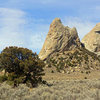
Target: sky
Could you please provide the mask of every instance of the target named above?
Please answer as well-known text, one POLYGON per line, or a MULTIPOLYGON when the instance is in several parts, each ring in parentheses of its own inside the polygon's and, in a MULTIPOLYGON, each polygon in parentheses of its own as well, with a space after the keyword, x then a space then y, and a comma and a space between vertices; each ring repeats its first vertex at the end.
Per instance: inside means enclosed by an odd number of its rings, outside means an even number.
POLYGON ((98 23, 100 22, 100 0, 0 0, 0 51, 1 51, 6 47, 11 46, 15 46, 22 47, 30 49, 34 52, 35 52, 39 53, 42 47, 45 40, 47 34, 49 30, 49 27, 53 19, 58 18, 60 18, 62 22, 65 26, 74 27, 78 28, 77 29, 78 34, 80 38, 80 40, 98 23))

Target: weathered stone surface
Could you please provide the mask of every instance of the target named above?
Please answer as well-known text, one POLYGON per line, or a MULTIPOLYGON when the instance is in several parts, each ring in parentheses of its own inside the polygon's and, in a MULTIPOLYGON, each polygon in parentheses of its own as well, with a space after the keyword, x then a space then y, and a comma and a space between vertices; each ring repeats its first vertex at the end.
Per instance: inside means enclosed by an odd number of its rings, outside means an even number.
POLYGON ((71 50, 77 47, 81 46, 81 45, 77 32, 76 28, 72 28, 72 29, 67 26, 64 26, 59 18, 55 18, 57 19, 54 19, 50 26, 50 28, 45 41, 42 49, 39 54, 40 59, 44 60, 45 59, 53 53, 56 52, 62 52, 67 50, 71 50))
POLYGON ((88 50, 98 54, 100 54, 100 23, 99 23, 85 36, 82 40, 83 45, 84 44, 86 49, 88 49, 88 50))

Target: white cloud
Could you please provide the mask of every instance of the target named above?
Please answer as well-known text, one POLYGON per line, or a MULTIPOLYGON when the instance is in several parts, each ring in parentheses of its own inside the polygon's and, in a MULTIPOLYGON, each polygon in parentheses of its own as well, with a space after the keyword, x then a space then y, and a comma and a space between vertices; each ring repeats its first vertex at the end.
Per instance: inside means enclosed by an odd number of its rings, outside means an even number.
POLYGON ((59 0, 38 0, 43 4, 49 4, 53 3, 56 4, 54 3, 59 2, 59 0))
POLYGON ((33 29, 32 33, 31 31, 32 34, 30 36, 29 46, 28 47, 32 49, 32 48, 38 52, 38 54, 40 50, 41 50, 45 40, 47 34, 49 29, 49 25, 47 24, 36 24, 38 25, 34 25, 32 26, 36 29, 35 30, 33 29), (34 33, 34 34, 33 35, 33 33, 34 33))
POLYGON ((100 11, 100 6, 96 6, 94 9, 98 11, 100 11))
MULTIPOLYGON (((46 35, 49 29, 49 25, 47 21, 52 19, 49 18, 45 19, 37 18, 39 19, 34 19, 34 18, 30 16, 32 15, 28 15, 28 11, 27 13, 21 10, 12 9, 8 8, 0 8, 0 50, 1 50, 7 46, 20 46, 25 47, 30 49, 35 50, 39 52, 41 49, 43 44, 46 37, 46 35)), ((86 34, 94 27, 96 23, 94 23, 88 20, 88 21, 81 18, 75 17, 66 17, 61 19, 64 25, 68 25, 70 27, 76 27, 79 34, 80 39, 82 39, 84 36, 86 34)), ((44 3, 52 2, 51 3, 53 2, 49 0, 45 2, 44 3)))
POLYGON ((33 35, 30 39, 30 45, 31 43, 30 48, 35 48, 33 49, 37 50, 38 53, 41 49, 43 45, 45 38, 46 37, 42 34, 37 34, 33 35))
POLYGON ((78 34, 81 40, 90 30, 91 32, 92 28, 97 24, 95 23, 94 23, 88 20, 89 21, 82 19, 81 19, 77 17, 66 17, 65 19, 64 17, 63 23, 64 21, 64 25, 66 25, 72 28, 72 27, 76 27, 76 28, 78 32, 78 34))
MULTIPOLYGON (((18 10, 5 8, 0 8, 0 50, 1 50, 7 46, 20 46, 25 47, 30 49, 35 50, 38 52, 40 51, 42 47, 46 37, 46 35, 49 29, 49 25, 47 24, 43 24, 44 20, 42 19, 38 20, 33 18, 26 18, 27 14, 28 13, 23 12, 22 10, 18 10)), ((80 38, 82 39, 84 35, 88 33, 93 27, 96 24, 88 21, 83 21, 82 19, 75 17, 67 17, 63 19, 62 20, 64 25, 68 25, 70 27, 76 27, 78 31, 79 35, 80 38)))
POLYGON ((33 18, 27 18, 27 13, 23 12, 22 10, 18 10, 6 8, 0 8, 0 51, 6 47, 7 46, 19 46, 28 48, 34 50, 32 51, 36 50, 38 53, 42 47, 44 41, 46 36, 46 34, 48 30, 49 25, 45 24, 42 24, 43 20, 42 19, 38 20, 37 20, 33 18))
POLYGON ((19 46, 23 46, 24 42, 22 38, 23 34, 20 30, 21 30, 21 25, 24 24, 25 24, 25 20, 23 18, 25 14, 23 11, 10 9, 6 8, 0 8, 0 48, 1 50, 7 46, 12 46, 14 45, 19 46))
POLYGON ((52 9, 53 6, 53 9, 56 8, 62 7, 60 9, 64 7, 68 7, 74 5, 80 5, 80 0, 77 1, 79 2, 73 2, 73 0, 8 0, 5 2, 3 2, 3 5, 7 7, 22 9, 27 8, 38 8, 36 7, 40 8, 41 8, 41 7, 45 9, 49 7, 52 9))

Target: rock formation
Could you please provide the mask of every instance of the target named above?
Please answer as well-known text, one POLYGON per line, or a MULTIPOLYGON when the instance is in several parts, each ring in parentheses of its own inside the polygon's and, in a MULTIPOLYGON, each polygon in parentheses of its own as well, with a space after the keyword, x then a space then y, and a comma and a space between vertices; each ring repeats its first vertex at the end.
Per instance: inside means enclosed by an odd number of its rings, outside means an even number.
POLYGON ((77 47, 80 47, 81 45, 77 32, 76 28, 72 28, 72 29, 67 26, 64 26, 59 18, 55 18, 52 23, 51 22, 50 28, 45 41, 42 49, 39 54, 40 59, 44 60, 45 59, 53 53, 56 52, 62 52, 67 50, 71 50, 77 47))
POLYGON ((100 55, 100 23, 99 23, 85 36, 82 40, 82 42, 85 46, 85 48, 92 52, 96 53, 96 54, 100 55))
MULTIPOLYGON (((54 70, 51 68, 54 68, 57 72, 70 73, 68 72, 80 71, 94 69, 99 69, 100 65, 100 60, 98 56, 97 58, 97 55, 91 52, 84 48, 80 41, 77 33, 76 28, 72 28, 72 29, 67 26, 62 25, 61 20, 59 18, 55 18, 57 19, 54 19, 50 26, 50 28, 45 41, 42 49, 39 54, 39 58, 45 61, 46 67, 47 69, 49 66, 49 69, 54 70)), ((100 43, 96 37, 97 34, 99 38, 99 30, 94 28, 92 38, 91 36, 87 37, 90 39, 88 41, 93 38, 96 38, 96 43, 100 43), (96 35, 94 35, 94 30, 95 32, 96 35)), ((96 48, 95 51, 98 51, 99 49, 100 48, 96 48)))

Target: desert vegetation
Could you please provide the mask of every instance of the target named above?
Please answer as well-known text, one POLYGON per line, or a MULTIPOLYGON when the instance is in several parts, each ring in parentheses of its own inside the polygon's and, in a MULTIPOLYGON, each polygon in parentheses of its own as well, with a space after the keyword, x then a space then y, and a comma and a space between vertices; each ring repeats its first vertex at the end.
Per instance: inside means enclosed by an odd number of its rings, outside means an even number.
POLYGON ((49 67, 55 67, 58 72, 61 72, 61 70, 67 71, 68 69, 69 67, 69 69, 72 68, 74 69, 76 67, 82 70, 79 71, 85 70, 96 69, 98 69, 100 65, 100 58, 98 57, 97 56, 97 55, 89 51, 84 48, 79 48, 71 51, 69 51, 59 52, 61 53, 57 52, 53 54, 48 58, 47 59, 46 61, 49 67))
POLYGON ((90 56, 90 54, 88 54, 88 50, 84 55, 84 51, 82 50, 77 50, 69 52, 65 51, 67 52, 56 53, 50 57, 50 58, 45 61, 43 62, 43 61, 40 60, 37 54, 26 48, 10 47, 8 48, 6 48, 1 52, 0 57, 0 70, 4 72, 5 73, 1 76, 0 77, 0 100, 100 100, 100 79, 89 79, 91 72, 90 62, 94 62, 93 58, 95 58, 94 69, 95 69, 95 64, 99 69, 99 57, 98 60, 95 56, 97 55, 94 55, 90 56), (76 70, 78 68, 82 68, 81 64, 82 65, 84 65, 83 70, 80 70, 79 75, 84 75, 84 78, 80 78, 79 80, 76 76, 76 79, 67 79, 68 76, 72 77, 71 74, 71 72, 77 74, 76 70), (53 74, 51 76, 47 76, 47 73, 49 72, 43 71, 47 68, 48 71, 48 69, 52 69, 50 73, 51 74, 53 74), (56 70, 55 72, 53 69, 53 65, 56 70), (64 73, 60 73, 63 69, 64 73), (66 70, 70 72, 66 74, 66 70), (46 65, 43 63, 45 62, 46 64, 47 67, 44 67, 46 65), (45 77, 41 77, 45 74, 46 74, 45 77), (43 78, 47 81, 42 81, 44 80, 41 78, 43 78), (63 76, 62 80, 58 78, 62 78, 61 77, 63 76), (72 71, 73 68, 75 68, 75 70, 72 71), (56 76, 54 80, 54 75, 56 76), (57 77, 57 73, 59 73, 58 75, 57 77), (70 70, 67 69, 69 68, 70 70), (47 64, 48 62, 48 66, 47 64))
POLYGON ((45 85, 40 85, 36 88, 30 88, 28 87, 24 84, 20 84, 17 88, 13 88, 10 86, 4 83, 2 84, 0 84, 0 100, 100 100, 100 79, 96 79, 92 80, 84 79, 86 80, 66 80, 58 81, 52 80, 47 82, 52 85, 49 86, 45 85))

